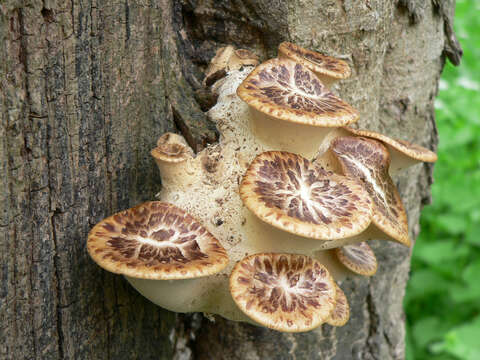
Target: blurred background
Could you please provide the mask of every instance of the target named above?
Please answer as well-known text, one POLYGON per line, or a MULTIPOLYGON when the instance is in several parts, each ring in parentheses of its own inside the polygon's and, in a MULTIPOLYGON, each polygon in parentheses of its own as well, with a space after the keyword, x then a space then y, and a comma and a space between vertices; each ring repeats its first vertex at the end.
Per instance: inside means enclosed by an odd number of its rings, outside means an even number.
POLYGON ((432 190, 433 203, 423 209, 421 221, 421 232, 413 251, 411 274, 405 298, 405 309, 407 317, 407 360, 455 360, 459 359, 480 360, 480 0, 457 0, 455 22, 455 30, 464 52, 461 65, 457 68, 447 63, 443 73, 436 102, 436 118, 440 140, 432 190))

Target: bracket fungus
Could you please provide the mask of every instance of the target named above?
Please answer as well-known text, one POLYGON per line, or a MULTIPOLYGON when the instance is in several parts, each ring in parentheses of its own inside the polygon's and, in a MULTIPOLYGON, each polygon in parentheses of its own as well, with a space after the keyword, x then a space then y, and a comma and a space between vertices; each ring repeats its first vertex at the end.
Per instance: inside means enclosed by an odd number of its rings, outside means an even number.
POLYGON ((417 161, 436 161, 436 155, 427 149, 376 133, 349 127, 358 119, 358 111, 327 89, 332 82, 349 76, 351 72, 345 62, 284 42, 279 49, 279 58, 269 60, 257 66, 257 58, 251 52, 227 47, 219 50, 207 72, 205 83, 218 100, 206 115, 215 123, 220 135, 219 143, 209 145, 196 155, 181 135, 169 133, 163 135, 151 153, 160 169, 163 190, 157 195, 162 202, 149 202, 111 216, 95 226, 90 232, 87 245, 89 253, 98 264, 107 270, 124 275, 139 292, 158 305, 176 312, 201 312, 217 314, 231 320, 244 321, 282 331, 306 331, 325 323, 339 327, 347 322, 350 313, 347 298, 336 282, 355 274, 372 276, 378 268, 375 255, 365 241, 373 239, 395 240, 405 245, 410 245, 405 209, 389 173, 417 161))

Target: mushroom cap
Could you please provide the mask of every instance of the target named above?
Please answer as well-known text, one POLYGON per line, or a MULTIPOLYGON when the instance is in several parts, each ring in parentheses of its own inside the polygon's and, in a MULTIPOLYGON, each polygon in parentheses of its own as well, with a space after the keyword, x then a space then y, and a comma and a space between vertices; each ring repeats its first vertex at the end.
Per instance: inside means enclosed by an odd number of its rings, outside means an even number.
POLYGON ((93 227, 88 236, 87 247, 89 254, 98 265, 111 272, 138 278, 164 280, 171 279, 182 279, 206 276, 219 272, 228 264, 228 256, 225 250, 220 244, 198 221, 181 209, 169 203, 155 201, 142 204, 115 214, 105 219, 93 227))
POLYGON ((269 328, 287 332, 298 332, 311 330, 327 320, 334 308, 336 297, 335 282, 325 267, 317 261, 304 255, 288 254, 260 253, 248 256, 237 263, 230 276, 230 291, 237 306, 248 316, 257 322, 269 328))
POLYGON ((329 325, 336 326, 342 326, 346 324, 349 319, 350 315, 350 309, 349 304, 347 298, 341 288, 335 282, 336 290, 336 301, 334 309, 330 315, 330 316, 326 321, 329 325))
POLYGON ((372 201, 362 185, 352 179, 329 172, 298 155, 289 152, 269 151, 257 156, 252 162, 247 170, 240 186, 240 195, 245 205, 257 216, 262 220, 280 229, 302 236, 322 240, 329 240, 340 239, 358 234, 367 228, 371 221, 373 212, 372 201))
POLYGON ((304 66, 289 59, 271 59, 257 66, 240 85, 237 90, 237 95, 250 106, 264 114, 281 120, 314 126, 329 127, 345 126, 354 122, 358 119, 358 112, 345 102, 338 98, 324 86, 314 73, 304 66))
POLYGON ((282 42, 278 48, 280 56, 285 56, 305 66, 312 71, 318 73, 337 79, 345 79, 351 76, 351 69, 347 63, 334 57, 323 55, 314 51, 306 49, 298 45, 288 42, 282 42))
POLYGON ((375 274, 377 270, 378 265, 377 260, 373 251, 370 247, 366 242, 361 242, 355 244, 347 245, 340 247, 334 249, 336 255, 340 262, 351 271, 361 275, 367 276, 371 276, 375 274))
POLYGON ((360 136, 371 138, 382 141, 384 143, 389 145, 398 151, 416 160, 424 162, 433 162, 437 161, 437 154, 426 148, 416 144, 414 144, 404 140, 391 138, 383 134, 368 130, 359 129, 355 129, 345 125, 344 129, 355 135, 360 136))
POLYGON ((157 147, 151 150, 151 156, 158 160, 169 163, 177 163, 185 161, 193 156, 193 151, 188 145, 183 137, 177 134, 173 133, 166 133, 160 137, 157 142, 157 147))
POLYGON ((228 71, 240 69, 243 66, 256 66, 258 63, 258 56, 249 50, 243 49, 235 49, 233 46, 229 45, 228 46, 217 49, 215 56, 211 61, 205 73, 205 78, 202 85, 209 86, 225 76, 228 71))
POLYGON ((334 155, 336 156, 345 175, 353 178, 361 182, 373 200, 374 208, 373 218, 372 222, 385 233, 397 241, 405 245, 410 246, 410 239, 408 233, 408 227, 407 216, 400 196, 388 172, 390 163, 389 153, 384 145, 378 141, 362 137, 353 137, 348 136, 336 138, 332 143, 331 148, 334 155))

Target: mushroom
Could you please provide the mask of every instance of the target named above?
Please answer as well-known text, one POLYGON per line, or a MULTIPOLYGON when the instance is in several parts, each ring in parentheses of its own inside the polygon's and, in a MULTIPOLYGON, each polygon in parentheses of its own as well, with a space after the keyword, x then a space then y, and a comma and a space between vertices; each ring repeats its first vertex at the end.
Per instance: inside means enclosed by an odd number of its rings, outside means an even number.
POLYGON ((354 136, 367 137, 381 142, 387 149, 390 155, 390 163, 389 172, 392 176, 404 169, 420 162, 433 162, 437 161, 437 155, 429 149, 416 144, 414 144, 404 140, 391 138, 385 135, 369 130, 359 129, 355 129, 349 126, 345 126, 336 129, 328 134, 319 148, 319 152, 316 161, 331 161, 331 158, 324 158, 325 155, 328 154, 328 150, 334 140, 339 137, 354 136))
MULTIPOLYGON (((258 276, 247 277, 243 263, 248 269, 258 256, 260 269, 267 270, 267 264, 282 259, 281 264, 309 264, 304 272, 298 268, 298 278, 307 279, 313 268, 329 270, 327 278, 339 281, 352 274, 341 262, 341 254, 349 254, 360 245, 344 246, 353 242, 359 242, 387 235, 408 245, 406 217, 397 192, 388 175, 389 155, 381 141, 361 137, 346 128, 358 118, 357 112, 330 92, 309 69, 286 58, 270 60, 254 69, 247 63, 238 68, 229 65, 231 53, 239 54, 238 50, 226 49, 219 52, 217 60, 225 71, 224 77, 209 88, 218 96, 218 103, 206 114, 215 123, 220 134, 219 143, 210 145, 195 155, 180 135, 170 133, 162 136, 152 152, 162 175, 162 189, 158 196, 164 203, 175 204, 175 214, 186 214, 200 223, 196 229, 218 240, 223 249, 222 258, 228 254, 230 261, 207 276, 170 280, 142 279, 122 272, 137 290, 156 304, 176 312, 198 311, 217 314, 228 319, 256 323, 260 320, 247 313, 248 302, 233 289, 231 296, 230 285, 241 271, 244 286, 258 283, 258 276), (397 216, 398 230, 381 232, 379 227, 389 223, 394 224, 391 218, 397 216), (376 159, 354 153, 353 148, 373 149, 376 159), (334 252, 321 250, 343 246, 334 252), (394 206, 391 210, 384 207, 384 203, 394 206), (246 104, 239 96, 251 103, 246 104)), ((332 285, 330 304, 313 317, 310 326, 324 322, 339 325, 348 317, 348 303, 332 285)), ((105 227, 99 224, 91 231, 91 236, 101 238, 107 243, 107 230, 120 231, 122 239, 126 236, 117 214, 117 225, 109 217, 105 227)), ((304 317, 302 325, 288 325, 289 316, 282 315, 287 321, 287 327, 280 327, 275 319, 264 325, 284 331, 299 331, 308 321, 304 317)), ((138 233, 130 242, 135 249, 145 249, 149 255, 160 251, 150 242, 135 248, 138 233)), ((89 251, 94 259, 113 257, 99 248, 91 250, 89 237, 89 251)), ((275 300, 285 289, 265 288, 275 300)), ((141 217, 131 223, 136 227, 146 222, 141 217)), ((119 273, 116 266, 104 267, 119 273)), ((257 297, 252 304, 264 301, 257 297)), ((149 209, 154 205, 140 205, 149 209)))
POLYGON ((358 119, 357 111, 337 97, 324 86, 313 72, 304 66, 289 59, 271 59, 257 66, 239 86, 237 92, 238 96, 247 103, 250 108, 250 121, 251 131, 257 140, 270 149, 287 151, 299 154, 310 159, 317 154, 318 148, 326 136, 333 128, 350 124, 358 119))
POLYGON ((330 316, 326 321, 329 325, 335 326, 339 327, 345 325, 348 320, 350 316, 350 309, 347 298, 341 288, 335 282, 336 292, 336 299, 335 306, 330 316))
POLYGON ((230 291, 235 302, 242 311, 256 322, 266 327, 285 332, 293 332, 308 331, 318 326, 330 318, 336 302, 336 284, 325 267, 318 262, 306 256, 290 254, 263 253, 250 255, 237 263, 230 276, 230 291))
POLYGON ((351 73, 350 68, 346 62, 331 56, 327 56, 311 50, 306 49, 298 45, 288 42, 283 42, 278 46, 279 57, 280 59, 284 58, 288 58, 307 67, 309 70, 313 71, 325 86, 329 87, 338 80, 350 77, 351 73))
POLYGON ((258 65, 258 57, 250 51, 245 49, 236 49, 230 45, 218 49, 215 56, 211 61, 205 73, 205 77, 203 81, 203 86, 209 86, 225 76, 230 71, 239 69, 244 66, 254 66, 258 65))
POLYGON ((359 137, 339 137, 334 140, 331 146, 331 151, 337 158, 344 175, 351 177, 362 183, 372 199, 374 205, 374 209, 372 223, 390 238, 403 244, 409 246, 411 242, 408 233, 408 227, 407 216, 399 194, 388 172, 390 161, 389 154, 386 148, 380 142, 370 139, 359 137))
POLYGON ((262 220, 278 228, 300 236, 321 240, 331 240, 347 238, 363 232, 370 224, 372 217, 372 203, 368 194, 359 183, 353 179, 334 174, 314 165, 308 160, 298 155, 286 152, 270 151, 258 155, 250 165, 240 186, 240 196, 247 207, 262 220))
POLYGON ((194 182, 198 181, 198 176, 200 172, 198 163, 193 156, 193 151, 182 136, 174 133, 166 133, 158 139, 156 148, 152 149, 151 154, 155 160, 160 171, 164 186, 174 182, 178 185, 181 185, 181 190, 187 190, 194 182))
MULTIPOLYGON (((168 280, 192 279, 208 276, 217 273, 227 266, 229 258, 226 252, 217 239, 189 214, 172 204, 154 201, 142 204, 115 214, 103 220, 93 227, 89 233, 87 244, 88 253, 99 266, 111 272, 124 275, 134 286, 149 283, 144 279, 155 280, 163 280, 157 284, 163 284, 167 288, 171 284, 168 280)), ((159 292, 155 299, 157 303, 161 303, 163 307, 176 311, 179 305, 184 304, 182 297, 170 298, 167 292, 159 292)), ((194 280, 176 284, 176 296, 181 291, 189 291, 194 284, 194 280), (178 288, 186 285, 184 289, 178 288)))
POLYGON ((377 260, 373 251, 370 247, 366 242, 362 242, 354 244, 339 247, 334 249, 335 254, 341 263, 351 271, 361 275, 368 276, 372 276, 376 273, 378 265, 377 260))

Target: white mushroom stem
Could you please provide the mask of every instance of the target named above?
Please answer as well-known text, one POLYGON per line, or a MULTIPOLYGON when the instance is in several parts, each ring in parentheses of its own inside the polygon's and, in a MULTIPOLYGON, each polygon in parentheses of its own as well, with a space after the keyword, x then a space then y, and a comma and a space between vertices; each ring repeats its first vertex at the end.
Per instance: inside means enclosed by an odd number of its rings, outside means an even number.
POLYGON ((266 149, 273 150, 286 151, 298 154, 308 159, 312 159, 318 152, 318 148, 323 142, 326 137, 334 128, 313 126, 285 121, 279 120, 271 117, 251 107, 250 108, 250 128, 253 135, 266 149))
POLYGON ((193 156, 193 151, 189 146, 183 136, 173 133, 166 133, 160 137, 157 143, 157 147, 151 151, 151 155, 155 159, 161 175, 163 188, 167 190, 175 183, 175 187, 184 190, 189 188, 194 183, 199 181, 200 171, 200 166, 193 156))
POLYGON ((175 182, 175 189, 179 191, 187 191, 192 185, 200 180, 201 173, 199 164, 194 159, 181 161, 182 162, 170 162, 162 160, 156 158, 155 160, 160 172, 162 180, 162 187, 164 191, 169 191, 175 182))

